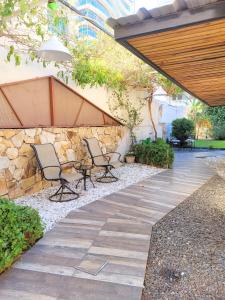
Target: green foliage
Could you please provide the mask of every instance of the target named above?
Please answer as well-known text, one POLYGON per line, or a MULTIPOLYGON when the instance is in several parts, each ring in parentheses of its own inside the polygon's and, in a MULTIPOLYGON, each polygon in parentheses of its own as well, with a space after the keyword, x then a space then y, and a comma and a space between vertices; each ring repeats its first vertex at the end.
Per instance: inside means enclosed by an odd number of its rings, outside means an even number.
POLYGON ((197 99, 193 99, 191 102, 190 108, 188 116, 194 123, 195 129, 195 135, 196 139, 198 139, 199 133, 201 128, 211 128, 211 122, 209 117, 205 112, 206 106, 207 105, 197 99))
POLYGON ((177 119, 172 122, 172 135, 181 141, 181 145, 183 145, 186 139, 190 137, 193 134, 194 130, 194 122, 191 120, 184 118, 179 118, 181 119, 177 119))
POLYGON ((211 134, 214 139, 221 140, 225 140, 225 106, 220 106, 216 107, 206 107, 204 112, 210 120, 212 124, 211 134))
POLYGON ((212 129, 212 135, 214 139, 219 140, 225 140, 225 124, 218 126, 214 126, 212 129))
POLYGON ((151 138, 146 138, 145 140, 141 140, 141 144, 145 145, 149 145, 152 141, 151 142, 151 138))
POLYGON ((145 100, 137 99, 131 99, 127 91, 123 92, 125 93, 114 91, 112 96, 109 100, 108 104, 110 110, 114 116, 130 130, 130 134, 132 143, 131 142, 131 147, 132 149, 134 142, 135 144, 136 139, 134 131, 135 127, 139 125, 142 122, 141 111, 145 103, 145 100))
POLYGON ((205 109, 204 113, 209 117, 214 127, 215 126, 219 126, 219 127, 224 125, 225 123, 225 106, 211 107, 207 106, 205 109))
POLYGON ((91 59, 87 60, 83 60, 77 61, 74 64, 74 68, 72 72, 72 77, 75 82, 84 88, 86 85, 90 85, 91 87, 96 86, 106 86, 110 88, 118 90, 122 90, 123 89, 122 80, 122 76, 119 71, 114 71, 112 70, 107 66, 105 64, 102 60, 96 60, 91 59))
POLYGON ((172 82, 173 81, 168 80, 167 78, 160 74, 158 74, 158 82, 166 92, 168 95, 172 96, 180 94, 184 93, 183 92, 183 90, 172 82))
POLYGON ((19 206, 12 202, 4 199, 0 199, 0 273, 7 269, 21 253, 34 244, 36 240, 42 237, 43 233, 43 227, 39 216, 37 211, 29 207, 19 206))
POLYGON ((157 140, 156 142, 152 142, 148 144, 146 143, 142 143, 138 144, 133 147, 135 155, 137 162, 145 164, 152 165, 158 167, 168 168, 172 167, 172 166, 174 159, 174 154, 173 150, 165 141, 161 140, 157 140))

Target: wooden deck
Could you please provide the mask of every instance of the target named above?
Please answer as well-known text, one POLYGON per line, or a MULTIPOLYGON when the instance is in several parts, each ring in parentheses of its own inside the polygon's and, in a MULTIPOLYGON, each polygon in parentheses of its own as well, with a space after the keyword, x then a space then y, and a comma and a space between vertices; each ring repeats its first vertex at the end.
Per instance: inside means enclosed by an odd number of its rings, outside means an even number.
POLYGON ((150 242, 151 230, 152 226, 208 180, 213 174, 201 160, 195 157, 197 153, 177 153, 174 168, 163 172, 85 206, 80 210, 70 212, 67 217, 59 222, 55 228, 44 236, 34 247, 24 254, 18 262, 12 268, 0 276, 0 299, 9 300, 95 300, 137 300, 141 297, 150 242), (109 264, 96 276, 76 270, 74 267, 78 265, 87 254, 92 254, 107 260, 109 264))

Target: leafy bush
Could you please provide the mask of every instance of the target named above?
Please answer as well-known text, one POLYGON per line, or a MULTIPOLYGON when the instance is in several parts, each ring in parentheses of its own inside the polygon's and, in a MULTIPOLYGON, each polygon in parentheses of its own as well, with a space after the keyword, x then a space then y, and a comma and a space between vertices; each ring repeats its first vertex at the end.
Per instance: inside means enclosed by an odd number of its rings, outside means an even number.
POLYGON ((171 147, 164 141, 160 139, 159 139, 155 142, 154 142, 147 144, 141 143, 134 146, 134 150, 137 162, 145 164, 147 164, 159 167, 171 167, 174 160, 174 153, 171 147))
POLYGON ((9 267, 21 253, 35 243, 35 241, 42 237, 43 233, 43 227, 39 216, 37 211, 29 207, 21 206, 17 205, 9 200, 0 199, 0 273, 9 267))
POLYGON ((146 139, 141 141, 141 144, 143 144, 147 145, 151 143, 151 141, 152 143, 151 138, 146 138, 146 139))
POLYGON ((181 119, 177 119, 172 122, 172 135, 178 139, 180 140, 182 146, 184 144, 186 139, 187 139, 193 134, 194 130, 194 122, 191 120, 184 118, 179 118, 181 119))
POLYGON ((221 126, 214 126, 212 130, 212 135, 214 139, 219 140, 225 140, 225 125, 221 126))

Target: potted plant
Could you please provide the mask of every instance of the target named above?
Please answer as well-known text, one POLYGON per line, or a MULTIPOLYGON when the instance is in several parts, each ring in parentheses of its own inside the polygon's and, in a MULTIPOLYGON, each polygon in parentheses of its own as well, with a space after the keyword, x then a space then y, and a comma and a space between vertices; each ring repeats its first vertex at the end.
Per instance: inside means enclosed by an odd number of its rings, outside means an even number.
POLYGON ((126 163, 129 163, 130 164, 135 162, 135 153, 132 151, 130 151, 125 154, 125 159, 126 163))

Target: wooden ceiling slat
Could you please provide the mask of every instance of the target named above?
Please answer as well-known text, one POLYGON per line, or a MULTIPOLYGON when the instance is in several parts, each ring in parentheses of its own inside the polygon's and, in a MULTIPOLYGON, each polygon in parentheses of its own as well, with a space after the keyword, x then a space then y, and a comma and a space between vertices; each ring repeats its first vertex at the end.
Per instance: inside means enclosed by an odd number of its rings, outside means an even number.
MULTIPOLYGON (((221 29, 224 24, 224 20, 220 20, 207 22, 205 22, 196 26, 195 25, 189 26, 174 30, 170 30, 162 32, 156 33, 151 34, 151 42, 157 44, 158 44, 158 37, 163 38, 163 40, 167 40, 165 39, 172 40, 173 37, 175 42, 179 37, 182 37, 185 33, 185 35, 190 34, 190 37, 195 36, 195 34, 199 34, 200 30, 202 34, 203 33, 207 33, 210 30, 217 29, 221 29)), ((148 35, 145 35, 134 38, 131 39, 133 43, 142 41, 148 39, 148 35)))
POLYGON ((174 53, 178 53, 182 52, 202 50, 208 47, 223 46, 224 46, 225 38, 225 30, 223 35, 218 35, 217 37, 213 37, 205 39, 197 40, 194 42, 190 40, 184 43, 180 43, 176 42, 176 48, 174 44, 173 45, 161 46, 157 47, 153 46, 150 42, 148 45, 144 46, 139 45, 135 46, 138 49, 143 52, 147 52, 149 51, 153 54, 151 55, 156 55, 174 53))
POLYGON ((194 67, 194 69, 199 68, 203 69, 201 68, 207 67, 205 68, 216 67, 223 68, 224 66, 225 60, 225 56, 221 57, 213 58, 210 58, 197 61, 189 61, 185 63, 182 63, 182 64, 178 62, 177 64, 171 64, 167 65, 166 63, 162 64, 167 68, 173 70, 173 69, 177 69, 181 68, 181 69, 194 67))
POLYGON ((155 43, 146 38, 143 42, 138 42, 134 43, 132 39, 132 44, 136 47, 140 47, 144 49, 150 46, 155 48, 153 49, 161 50, 165 48, 170 48, 174 46, 174 43, 178 43, 182 45, 188 44, 191 41, 195 42, 196 41, 200 42, 201 41, 207 40, 213 37, 218 37, 222 36, 225 31, 225 28, 221 28, 223 29, 218 29, 210 31, 207 31, 205 34, 201 32, 199 35, 190 36, 192 35, 185 36, 187 35, 181 35, 181 36, 174 39, 163 39, 161 40, 157 43, 155 43))
MULTIPOLYGON (((211 74, 211 78, 214 73, 214 77, 217 77, 217 73, 218 71, 218 74, 224 74, 224 68, 217 71, 217 69, 215 67, 214 71, 213 68, 206 70, 208 69, 198 69, 184 68, 182 71, 181 68, 178 72, 178 70, 170 70, 170 74, 174 76, 177 75, 181 80, 180 76, 184 77, 185 79, 187 76, 190 77, 195 76, 199 74, 199 79, 203 76, 202 80, 209 77, 207 76, 211 74)), ((169 69, 166 70, 169 71, 169 69)))
POLYGON ((225 61, 220 61, 220 66, 219 63, 215 64, 212 64, 207 67, 207 64, 198 64, 198 62, 194 62, 191 64, 187 64, 183 66, 181 65, 175 66, 173 65, 169 66, 165 66, 164 68, 171 72, 175 70, 175 71, 179 72, 179 70, 182 71, 186 70, 186 71, 190 72, 196 70, 196 71, 207 70, 209 73, 211 69, 223 71, 224 69, 224 65, 225 61), (196 63, 196 66, 193 64, 196 63))
POLYGON ((178 82, 185 88, 201 99, 212 105, 223 103, 225 106, 225 19, 222 19, 178 29, 143 36, 129 39, 128 43, 135 48, 145 57, 178 82))
MULTIPOLYGON (((219 47, 203 49, 192 51, 192 56, 190 56, 190 51, 181 52, 161 55, 157 54, 151 56, 154 57, 155 62, 159 63, 163 62, 168 64, 177 63, 182 63, 194 61, 197 61, 201 59, 213 58, 221 58, 225 56, 225 46, 219 46, 219 47)), ((152 54, 148 52, 143 52, 146 57, 150 55, 152 54)))
POLYGON ((184 81, 187 82, 190 80, 192 82, 193 80, 197 81, 195 80, 201 80, 205 78, 205 76, 209 76, 208 77, 210 80, 214 78, 216 75, 218 79, 224 79, 225 77, 225 72, 221 73, 219 73, 217 74, 216 72, 211 74, 207 74, 206 72, 204 73, 199 74, 197 73, 193 73, 191 77, 191 75, 181 74, 180 74, 179 78, 184 81))

